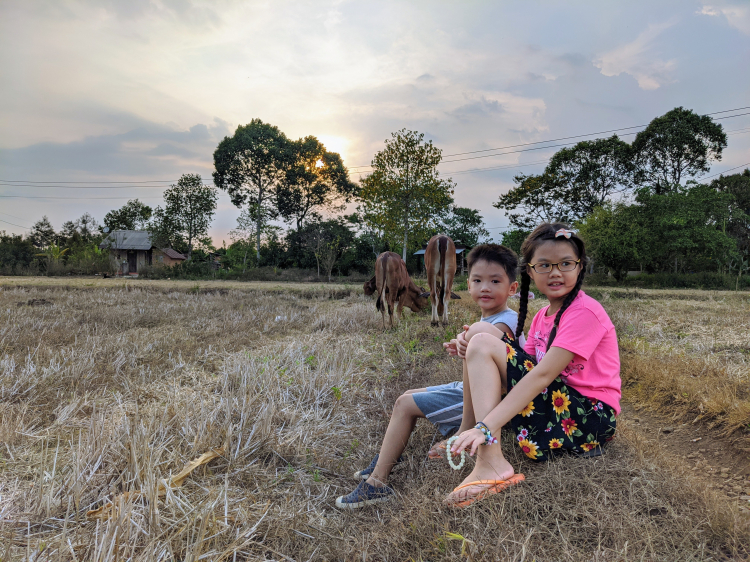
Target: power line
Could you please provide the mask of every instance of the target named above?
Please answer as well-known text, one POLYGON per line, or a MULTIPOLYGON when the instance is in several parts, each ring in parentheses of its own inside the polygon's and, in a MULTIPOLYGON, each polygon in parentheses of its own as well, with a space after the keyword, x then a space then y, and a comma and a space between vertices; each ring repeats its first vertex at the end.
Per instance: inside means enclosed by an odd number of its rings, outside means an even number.
MULTIPOLYGON (((615 129, 593 133, 564 137, 514 145, 510 145, 503 147, 464 152, 445 155, 444 158, 469 154, 475 154, 485 152, 493 152, 495 151, 547 143, 570 139, 609 133, 637 128, 647 127, 649 125, 639 125, 628 127, 615 129)), ((705 114, 706 115, 714 115, 733 111, 737 111, 746 109, 750 109, 750 106, 746 107, 738 108, 705 114)), ((744 113, 735 115, 719 117, 714 119, 724 119, 737 117, 746 115, 750 115, 750 113, 744 113)), ((372 165, 352 166, 348 169, 357 168, 368 168, 372 165)), ((460 161, 465 159, 459 159, 450 161, 442 161, 441 164, 451 162, 460 161)), ((472 158, 479 158, 495 156, 494 154, 472 158)), ((563 145, 555 145, 542 148, 551 148, 557 146, 565 146, 563 145)), ((574 143, 565 143, 568 144, 576 144, 574 143)))
POLYGON ((29 227, 25 227, 11 222, 0 219, 0 222, 7 224, 8 224, 21 228, 25 230, 30 230, 30 228, 29 227))
POLYGON ((699 179, 703 180, 711 178, 717 176, 725 174, 727 172, 731 171, 748 166, 750 166, 750 162, 747 163, 730 169, 712 175, 701 178, 699 179))

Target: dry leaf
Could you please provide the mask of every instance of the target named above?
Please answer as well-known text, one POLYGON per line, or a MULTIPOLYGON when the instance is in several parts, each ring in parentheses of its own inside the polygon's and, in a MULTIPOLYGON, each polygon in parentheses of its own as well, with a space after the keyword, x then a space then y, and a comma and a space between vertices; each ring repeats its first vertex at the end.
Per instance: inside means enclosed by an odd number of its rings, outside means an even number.
MULTIPOLYGON (((125 492, 117 496, 110 502, 95 510, 89 510, 86 514, 87 519, 92 520, 94 519, 107 520, 118 515, 122 507, 126 502, 131 501, 144 494, 139 491, 133 491, 131 492, 125 492)), ((172 477, 168 485, 170 489, 181 487, 187 477, 197 468, 224 454, 226 449, 222 447, 204 453, 199 457, 187 463, 183 469, 176 475, 172 477)), ((167 484, 162 480, 159 484, 157 491, 157 496, 160 497, 166 495, 167 484)))

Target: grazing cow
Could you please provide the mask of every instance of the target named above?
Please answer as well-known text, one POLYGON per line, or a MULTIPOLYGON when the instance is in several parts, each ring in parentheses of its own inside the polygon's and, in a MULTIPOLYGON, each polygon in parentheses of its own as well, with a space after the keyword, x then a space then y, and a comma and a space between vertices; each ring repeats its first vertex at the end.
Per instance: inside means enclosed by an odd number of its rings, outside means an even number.
POLYGON ((435 235, 429 241, 424 256, 425 266, 427 274, 429 291, 421 296, 429 296, 432 304, 432 318, 431 322, 433 326, 438 325, 440 317, 444 326, 448 321, 448 300, 461 298, 451 291, 456 269, 456 254, 455 245, 451 238, 445 235, 435 235))
POLYGON ((375 276, 365 283, 363 288, 366 295, 377 293, 376 309, 381 311, 383 318, 383 327, 386 328, 385 317, 386 307, 388 311, 390 326, 394 326, 393 316, 395 311, 397 323, 405 305, 414 312, 418 312, 427 305, 427 300, 422 295, 424 289, 416 286, 408 274, 405 264, 399 255, 392 252, 382 252, 376 259, 375 276))

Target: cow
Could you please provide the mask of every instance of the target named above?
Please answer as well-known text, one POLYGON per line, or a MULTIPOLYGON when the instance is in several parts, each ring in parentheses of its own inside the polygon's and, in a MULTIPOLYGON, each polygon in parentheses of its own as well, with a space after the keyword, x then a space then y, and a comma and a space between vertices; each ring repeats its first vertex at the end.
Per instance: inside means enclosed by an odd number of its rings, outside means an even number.
POLYGON ((383 252, 376 259, 375 274, 369 281, 365 282, 363 288, 366 295, 377 294, 376 308, 382 313, 384 330, 386 326, 385 317, 386 309, 388 310, 390 327, 394 326, 393 316, 395 312, 397 323, 405 305, 414 312, 418 312, 427 306, 427 299, 422 296, 424 289, 416 286, 408 273, 404 262, 398 254, 391 252, 383 252))
POLYGON ((427 274, 429 291, 422 294, 423 298, 429 296, 432 304, 432 316, 431 325, 437 326, 440 318, 445 326, 448 321, 448 300, 461 298, 451 291, 456 269, 456 254, 455 245, 452 239, 446 235, 440 234, 432 237, 429 241, 424 255, 425 267, 427 274))

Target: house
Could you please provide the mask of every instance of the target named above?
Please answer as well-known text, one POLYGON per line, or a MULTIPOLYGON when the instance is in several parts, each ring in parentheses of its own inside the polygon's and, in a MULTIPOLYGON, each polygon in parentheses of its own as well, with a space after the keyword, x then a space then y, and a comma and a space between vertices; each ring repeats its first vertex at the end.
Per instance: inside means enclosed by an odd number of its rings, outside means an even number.
POLYGON ((108 234, 103 242, 99 244, 99 249, 109 249, 111 259, 116 266, 118 275, 125 275, 136 276, 139 270, 145 266, 157 265, 172 266, 185 260, 186 256, 170 248, 157 248, 152 245, 150 233, 146 231, 122 230, 115 230, 108 234))

